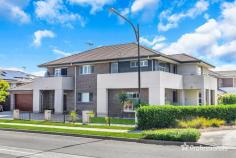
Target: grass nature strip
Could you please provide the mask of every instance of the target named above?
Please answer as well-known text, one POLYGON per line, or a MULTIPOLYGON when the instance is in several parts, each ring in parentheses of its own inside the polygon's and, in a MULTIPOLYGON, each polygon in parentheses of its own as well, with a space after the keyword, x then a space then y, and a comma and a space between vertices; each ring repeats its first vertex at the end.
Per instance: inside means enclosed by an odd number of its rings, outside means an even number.
POLYGON ((62 123, 52 122, 44 121, 28 120, 0 120, 0 122, 7 123, 20 123, 29 124, 46 125, 50 125, 61 126, 76 127, 93 128, 107 129, 111 129, 128 130, 133 130, 136 128, 134 127, 130 127, 118 126, 98 125, 85 125, 74 123, 62 123))
MULTIPOLYGON (((67 129, 44 127, 31 126, 33 122, 34 123, 37 123, 34 121, 29 123, 28 122, 29 126, 25 123, 27 121, 17 120, 0 120, 0 122, 8 123, 12 122, 12 123, 13 124, 0 124, 0 129, 7 129, 22 130, 31 131, 42 132, 64 134, 69 134, 89 136, 97 136, 108 137, 117 138, 138 139, 152 139, 156 140, 173 141, 182 141, 193 142, 198 140, 200 136, 199 130, 195 129, 164 129, 152 130, 136 132, 131 132, 133 131, 127 132, 117 132, 99 131, 79 130, 71 129, 67 129), (20 124, 20 123, 25 124, 21 126, 17 125, 14 125, 13 123, 15 123, 20 124)), ((45 125, 47 124, 42 124, 45 125)))
POLYGON ((84 135, 101 136, 108 137, 123 138, 127 138, 131 139, 131 138, 135 139, 139 139, 142 138, 142 134, 140 133, 119 133, 109 132, 91 131, 81 130, 63 129, 49 128, 43 127, 39 127, 23 126, 9 125, 5 125, 1 124, 0 127, 0 128, 7 129, 25 130, 30 131, 46 132, 51 133, 58 133, 63 134, 61 133, 67 134, 84 135))

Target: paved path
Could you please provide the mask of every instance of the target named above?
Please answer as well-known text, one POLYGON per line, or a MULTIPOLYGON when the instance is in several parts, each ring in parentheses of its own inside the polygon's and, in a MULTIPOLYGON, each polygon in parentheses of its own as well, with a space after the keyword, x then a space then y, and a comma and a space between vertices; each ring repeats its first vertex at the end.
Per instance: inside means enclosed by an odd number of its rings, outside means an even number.
POLYGON ((0 119, 12 119, 12 112, 10 111, 3 111, 5 112, 0 112, 0 119))
POLYGON ((220 151, 183 151, 181 147, 177 146, 166 146, 146 144, 108 140, 85 138, 74 137, 66 136, 56 136, 52 135, 42 134, 16 132, 0 131, 0 157, 3 158, 69 158, 181 158, 185 157, 198 158, 220 158, 224 157, 231 158, 235 158, 236 150, 220 151))
POLYGON ((46 125, 30 124, 14 123, 6 123, 0 122, 0 125, 8 125, 21 126, 36 127, 49 128, 60 129, 75 130, 91 131, 107 132, 121 133, 125 133, 129 132, 129 130, 125 130, 113 129, 109 129, 93 128, 77 127, 61 126, 46 125))
POLYGON ((216 146, 224 146, 229 148, 233 148, 236 149, 236 130, 222 130, 220 131, 204 132, 203 132, 200 141, 199 139, 199 143, 201 143, 216 146))

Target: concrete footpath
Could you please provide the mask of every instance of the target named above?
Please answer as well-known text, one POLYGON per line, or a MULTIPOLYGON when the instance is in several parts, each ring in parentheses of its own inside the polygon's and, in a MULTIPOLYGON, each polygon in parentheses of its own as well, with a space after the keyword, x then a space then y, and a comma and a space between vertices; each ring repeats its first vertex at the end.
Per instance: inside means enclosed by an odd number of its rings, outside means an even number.
POLYGON ((0 122, 0 125, 9 125, 20 126, 35 127, 49 128, 60 129, 75 130, 91 131, 103 132, 107 132, 122 133, 128 133, 129 131, 130 130, 125 130, 113 129, 109 129, 93 128, 77 127, 62 126, 48 125, 43 125, 31 124, 15 123, 4 123, 0 122))

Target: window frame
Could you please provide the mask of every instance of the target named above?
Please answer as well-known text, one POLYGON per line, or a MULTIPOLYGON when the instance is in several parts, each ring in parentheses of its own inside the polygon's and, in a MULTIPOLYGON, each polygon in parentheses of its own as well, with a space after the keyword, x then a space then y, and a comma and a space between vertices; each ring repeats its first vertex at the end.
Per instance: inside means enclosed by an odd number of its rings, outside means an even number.
POLYGON ((91 103, 93 100, 93 93, 89 92, 78 92, 78 97, 77 101, 80 103, 91 103), (85 97, 86 94, 86 99, 82 99, 85 97))
MULTIPOLYGON (((148 67, 149 65, 149 61, 146 59, 142 60, 140 60, 140 67, 148 67)), ((138 66, 138 60, 134 60, 130 61, 130 68, 137 68, 138 66)))
POLYGON ((80 69, 80 73, 81 75, 85 75, 94 73, 94 66, 92 65, 81 65, 80 69))
POLYGON ((112 62, 110 65, 110 73, 119 73, 119 63, 117 62, 112 62), (112 70, 114 69, 112 69, 113 67, 111 66, 116 65, 116 69, 115 70, 117 71, 113 72, 112 70))
POLYGON ((128 92, 126 92, 127 99, 130 101, 132 101, 132 103, 131 108, 125 108, 126 105, 124 105, 123 110, 125 112, 134 112, 134 101, 138 101, 139 96, 138 98, 139 95, 137 91, 131 91, 133 92, 130 91, 128 92))

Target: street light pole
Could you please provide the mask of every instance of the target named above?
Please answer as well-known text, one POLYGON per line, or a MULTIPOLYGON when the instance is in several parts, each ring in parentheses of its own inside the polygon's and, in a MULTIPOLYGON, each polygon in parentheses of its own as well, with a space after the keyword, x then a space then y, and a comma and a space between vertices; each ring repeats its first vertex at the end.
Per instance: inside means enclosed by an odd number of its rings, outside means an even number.
POLYGON ((136 28, 135 26, 131 21, 121 14, 116 10, 114 8, 110 8, 109 11, 114 13, 123 19, 130 24, 135 34, 137 44, 138 48, 138 104, 142 103, 141 102, 140 96, 141 92, 141 76, 140 61, 140 36, 139 25, 137 24, 136 28))

